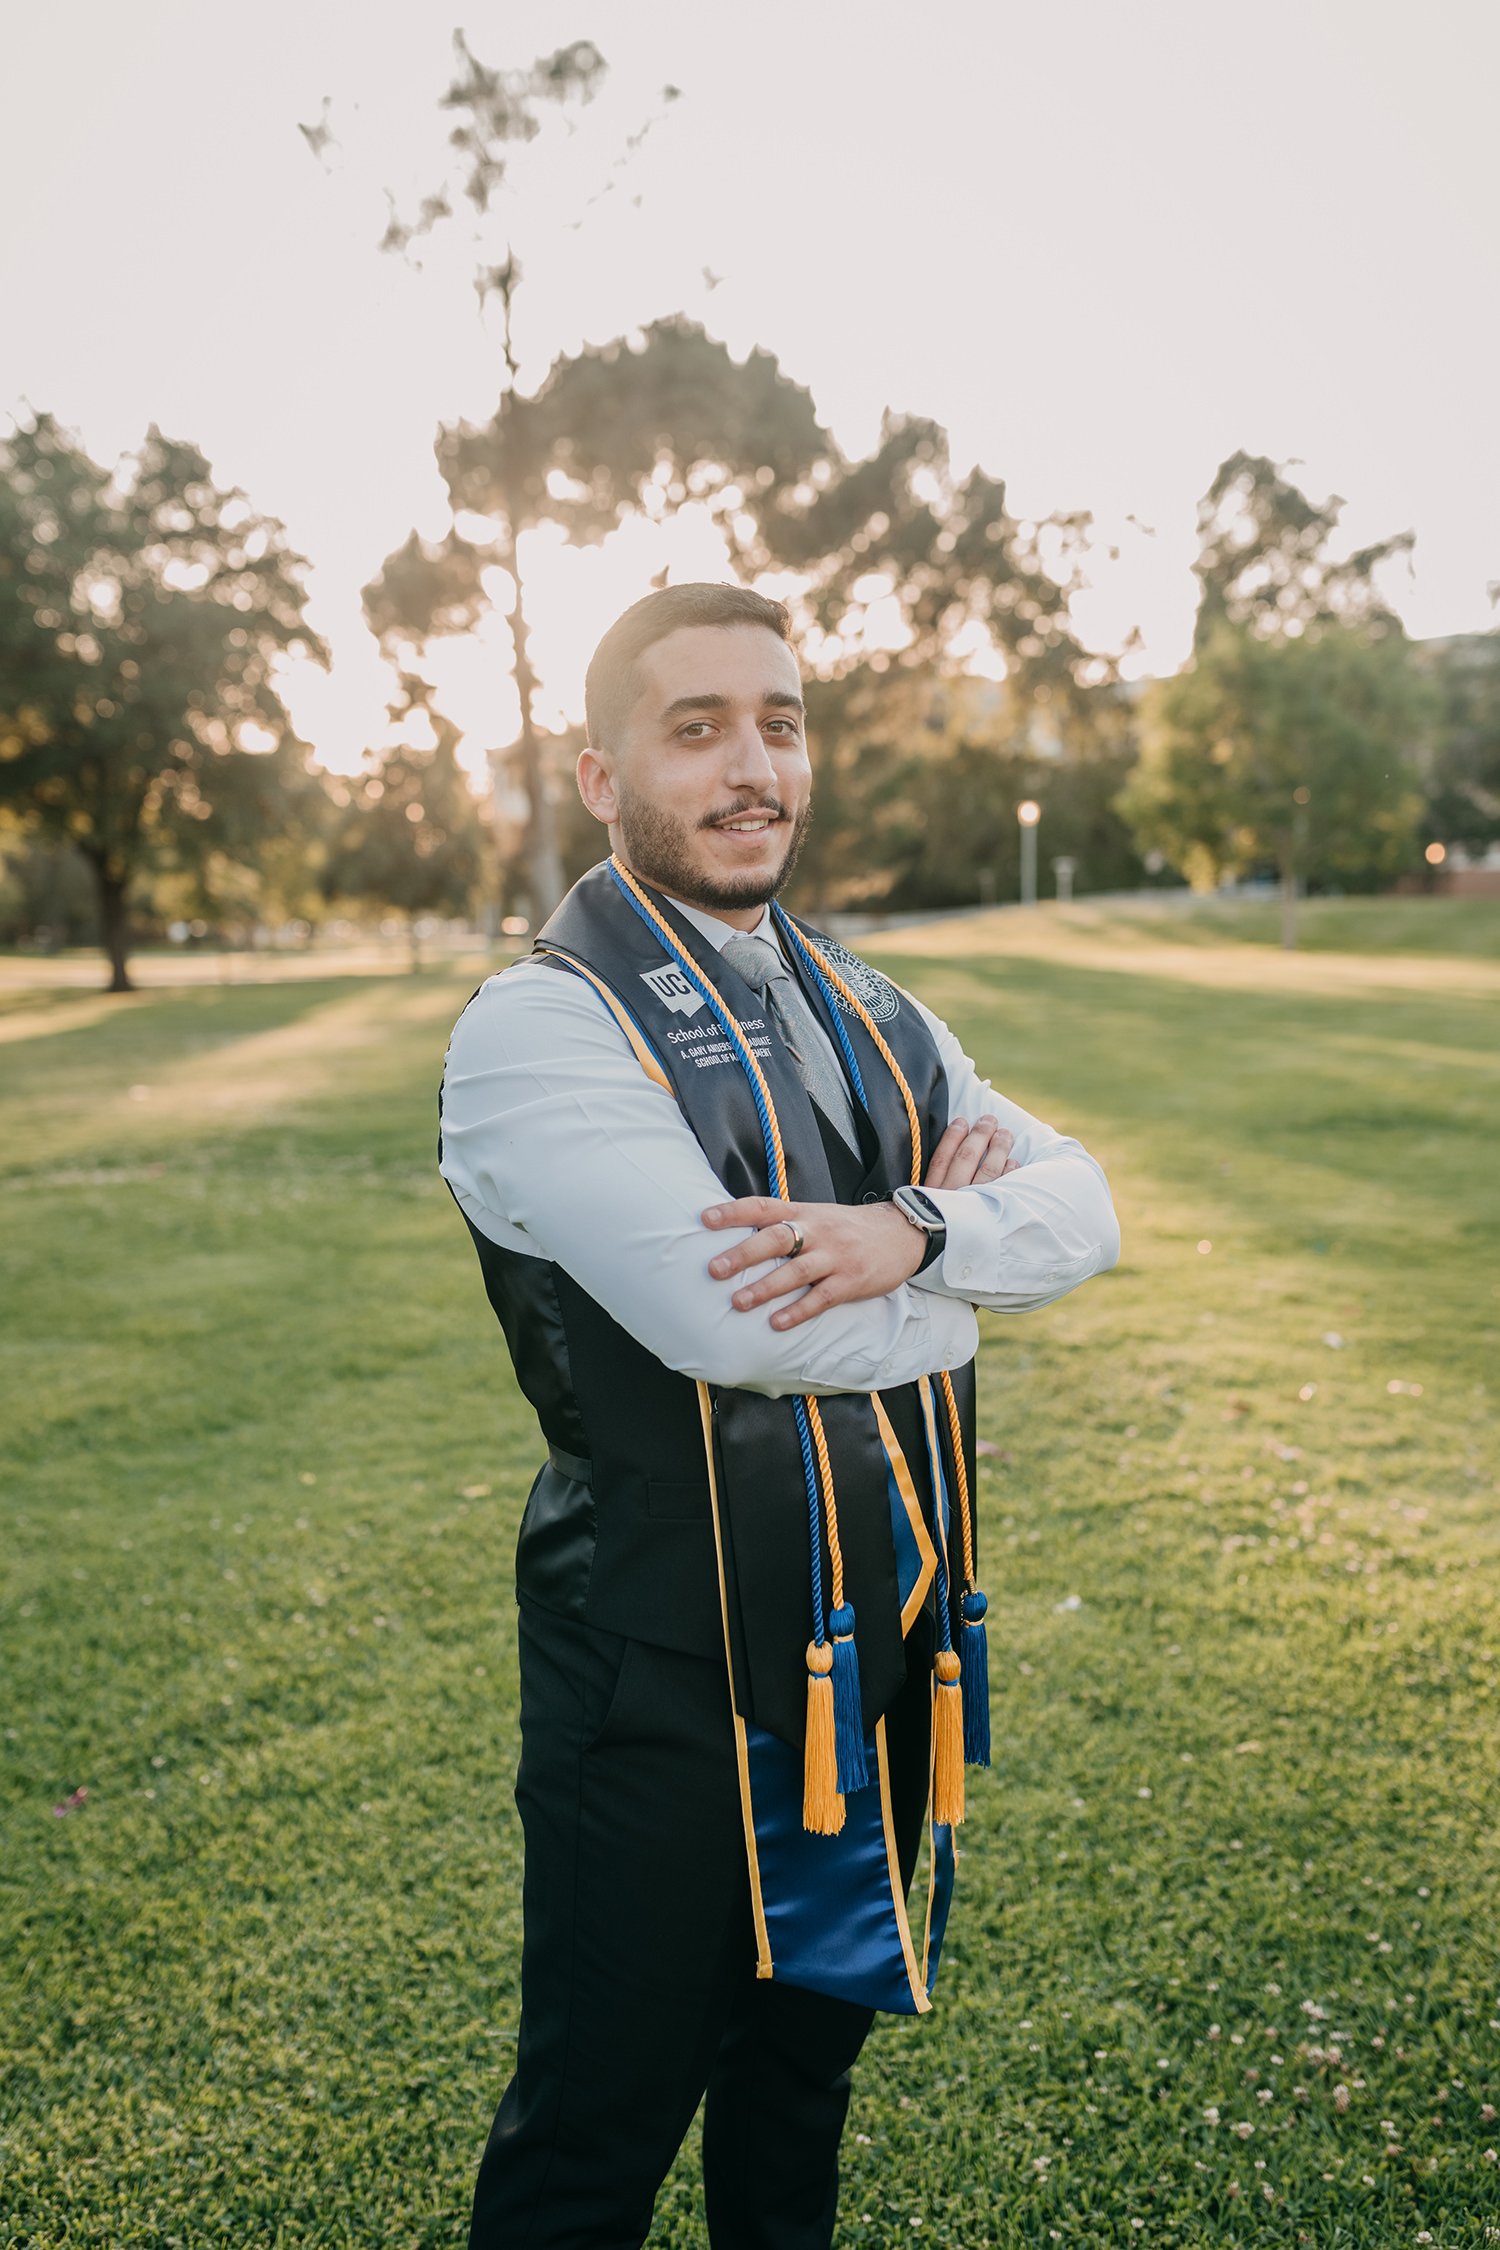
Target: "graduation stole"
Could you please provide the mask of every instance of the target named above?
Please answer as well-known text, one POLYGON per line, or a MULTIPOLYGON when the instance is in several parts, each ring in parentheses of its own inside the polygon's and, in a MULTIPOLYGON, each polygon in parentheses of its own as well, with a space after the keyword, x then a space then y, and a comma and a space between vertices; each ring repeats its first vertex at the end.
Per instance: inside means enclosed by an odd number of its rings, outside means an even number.
MULTIPOLYGON (((743 1718, 732 1642, 712 1392, 697 1383, 706 1459, 757 1937, 757 1972, 899 2012, 926 2012, 953 1884, 952 1828, 964 1818, 964 1765, 990 1763, 985 1597, 976 1584, 972 1511, 959 1409, 951 1376, 919 1382, 932 1492, 931 1542, 916 1536, 931 1561, 939 1637, 931 1686, 928 1900, 921 1963, 915 1957, 898 1877, 883 1719, 864 1727, 854 1606, 846 1597, 833 1466, 819 1401, 809 1393, 783 1402, 793 1416, 807 1507, 811 1636, 806 1647, 806 1728, 802 1757, 769 1730, 743 1718), (956 1601, 950 1582, 951 1531, 948 1487, 936 1423, 939 1398, 950 1441, 963 1577, 956 1601), (835 1958, 828 1944, 830 1904, 844 1911, 858 1938, 835 1958)), ((711 1013, 752 1094, 764 1150, 768 1193, 789 1201, 788 1171, 775 1099, 746 1028, 642 885, 615 857, 603 871, 711 1013)), ((859 1021, 897 1090, 908 1128, 910 1181, 921 1184, 922 1138, 917 1104, 899 1064, 868 1006, 816 941, 773 905, 777 930, 820 996, 860 1107, 870 1109, 859 1065, 838 1003, 859 1021)), ((675 1091, 630 1011, 576 953, 559 943, 552 957, 587 977, 613 1011, 647 1073, 670 1093, 675 1091)), ((892 1477, 892 1519, 916 1521, 919 1504, 876 1393, 871 1395, 892 1477)))

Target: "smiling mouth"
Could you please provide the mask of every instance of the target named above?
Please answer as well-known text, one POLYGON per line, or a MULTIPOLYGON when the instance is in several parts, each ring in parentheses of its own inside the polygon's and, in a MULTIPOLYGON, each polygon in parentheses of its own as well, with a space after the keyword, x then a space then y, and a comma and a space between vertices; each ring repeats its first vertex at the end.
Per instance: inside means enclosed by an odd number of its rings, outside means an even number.
POLYGON ((736 816, 732 819, 715 821, 708 824, 716 830, 731 833, 750 834, 762 833, 780 824, 785 816, 774 813, 750 813, 736 816))

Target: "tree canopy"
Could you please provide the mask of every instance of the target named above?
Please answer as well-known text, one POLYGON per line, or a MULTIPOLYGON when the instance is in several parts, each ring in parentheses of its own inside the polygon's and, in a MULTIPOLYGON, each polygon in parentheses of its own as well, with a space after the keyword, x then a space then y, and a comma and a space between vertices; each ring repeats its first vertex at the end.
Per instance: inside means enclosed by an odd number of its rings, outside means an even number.
POLYGON ((414 968, 419 962, 418 922, 424 916, 464 916, 472 909, 484 872, 480 810, 456 757, 457 729, 432 707, 421 682, 408 676, 402 680, 403 699, 392 716, 426 715, 434 740, 425 748, 404 741, 367 760, 366 769, 338 794, 346 800, 322 877, 325 896, 396 908, 407 917, 414 968))
POLYGON ((1378 566, 1414 543, 1407 532, 1336 558, 1328 550, 1343 504, 1336 498, 1315 506, 1272 461, 1238 452, 1223 461, 1199 507, 1199 603, 1192 654, 1176 677, 1153 684, 1144 704, 1140 762, 1118 800, 1143 845, 1155 847, 1200 886, 1275 868, 1283 897, 1283 943, 1295 944, 1295 900, 1306 881, 1366 881, 1393 874, 1410 850, 1420 809, 1415 780, 1433 707, 1400 625, 1375 584, 1378 566))
POLYGON ((1159 848, 1201 886, 1275 867, 1290 914, 1298 886, 1310 877, 1328 883, 1391 875, 1406 857, 1421 809, 1413 761, 1430 714, 1430 698, 1412 665, 1404 637, 1355 626, 1330 626, 1294 639, 1269 640, 1221 619, 1185 670, 1158 686, 1148 705, 1140 763, 1124 793, 1125 810, 1142 840, 1159 848))
POLYGON ((640 335, 558 358, 534 395, 506 388, 489 422, 444 426, 436 445, 455 523, 442 541, 407 540, 366 591, 367 615, 388 648, 418 650, 432 637, 471 629, 487 605, 484 574, 509 557, 518 529, 553 522, 576 544, 596 543, 633 515, 659 521, 691 503, 707 510, 723 532, 734 572, 742 581, 771 583, 793 603, 812 679, 819 813, 805 861, 805 880, 820 885, 869 810, 848 722, 871 705, 864 691, 895 672, 927 678, 963 668, 977 643, 1003 657, 1012 712, 1046 709, 1051 730, 1067 729, 1078 747, 1120 730, 1105 706, 1115 666, 1082 646, 1068 618, 1088 516, 1019 520, 1008 511, 1004 483, 979 471, 955 476, 943 429, 924 418, 887 414, 874 452, 851 462, 819 422, 810 394, 759 349, 740 360, 696 323, 675 317, 650 324, 640 335))
POLYGON ((253 511, 242 492, 219 488, 202 453, 151 428, 139 451, 111 471, 99 466, 52 417, 41 414, 0 445, 0 799, 25 826, 74 845, 93 871, 113 990, 129 989, 127 916, 130 885, 150 866, 194 867, 215 851, 241 851, 286 826, 288 800, 306 783, 304 760, 272 675, 278 654, 300 651, 326 661, 322 644, 304 620, 303 560, 288 547, 281 524, 253 511))
MULTIPOLYGON (((458 70, 440 105, 458 117, 448 139, 455 155, 450 177, 434 186, 410 224, 392 216, 382 247, 404 253, 415 239, 451 225, 461 205, 469 211, 474 286, 481 306, 499 305, 503 377, 496 421, 513 421, 519 403, 515 311, 524 272, 516 233, 527 232, 513 174, 517 151, 541 136, 546 123, 591 104, 607 72, 604 57, 590 40, 577 40, 521 69, 497 69, 479 60, 461 32, 454 36, 458 70)), ((545 516, 514 447, 496 462, 486 514, 491 529, 481 564, 454 538, 432 548, 413 535, 366 591, 366 613, 388 656, 407 668, 420 663, 423 645, 434 632, 466 629, 491 605, 477 582, 480 568, 498 566, 510 589, 507 613, 520 715, 516 756, 528 811, 524 850, 526 888, 535 918, 549 914, 565 888, 558 813, 549 784, 543 740, 533 713, 536 693, 519 539, 545 516)), ((630 137, 590 201, 608 193, 659 116, 658 110, 630 137)), ((661 88, 662 112, 679 98, 678 88, 661 88)))
POLYGON ((1401 630, 1376 585, 1375 572, 1384 562, 1412 550, 1415 535, 1408 530, 1335 559, 1328 551, 1345 503, 1337 495, 1316 505, 1285 474, 1286 465, 1238 451, 1222 462, 1198 508, 1199 555, 1193 567, 1201 588, 1193 646, 1200 647, 1221 621, 1243 626, 1262 638, 1278 638, 1328 623, 1364 624, 1384 630, 1401 630))

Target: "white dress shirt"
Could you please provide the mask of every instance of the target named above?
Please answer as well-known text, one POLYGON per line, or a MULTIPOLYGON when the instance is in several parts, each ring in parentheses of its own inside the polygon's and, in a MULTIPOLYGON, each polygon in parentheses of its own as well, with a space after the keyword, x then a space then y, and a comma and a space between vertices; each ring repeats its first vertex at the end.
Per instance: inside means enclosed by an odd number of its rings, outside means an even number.
MULTIPOLYGON (((992 1115, 1013 1134, 1016 1170, 989 1185, 931 1191, 948 1227, 943 1257, 887 1296, 834 1306, 800 1328, 776 1330, 769 1317, 787 1298, 742 1313, 730 1299, 760 1267, 721 1282, 708 1274, 708 1260, 750 1230, 707 1230, 701 1212, 728 1198, 673 1096, 646 1076, 614 1018, 585 979, 524 959, 486 981, 454 1027, 443 1076, 442 1174, 475 1229, 504 1248, 554 1261, 666 1365, 693 1378, 774 1396, 887 1388, 966 1362, 978 1345, 974 1306, 1013 1313, 1045 1305, 1118 1260, 1119 1234, 1105 1175, 1083 1148, 992 1090, 942 1021, 909 996, 942 1055, 952 1119, 992 1115)), ((740 932, 696 907, 674 902, 713 947, 740 932)), ((769 908, 753 933, 783 950, 769 908)))

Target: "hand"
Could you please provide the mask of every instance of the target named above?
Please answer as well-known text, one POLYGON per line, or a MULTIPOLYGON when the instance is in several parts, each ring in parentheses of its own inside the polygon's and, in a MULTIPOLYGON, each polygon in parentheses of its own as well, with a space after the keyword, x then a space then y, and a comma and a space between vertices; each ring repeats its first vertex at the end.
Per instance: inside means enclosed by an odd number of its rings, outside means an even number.
POLYGON ((886 1296, 913 1276, 925 1253, 925 1237, 889 1203, 866 1206, 786 1202, 767 1197, 747 1197, 704 1211, 703 1223, 712 1229, 751 1227, 757 1231, 709 1261, 709 1274, 720 1280, 775 1258, 783 1261, 769 1273, 734 1292, 734 1308, 749 1311, 778 1296, 804 1291, 797 1301, 771 1315, 771 1326, 785 1330, 806 1322, 835 1304, 886 1296), (796 1258, 788 1256, 793 1241, 786 1222, 794 1221, 806 1245, 796 1258))
POLYGON ((971 1125, 961 1118, 950 1124, 934 1149, 923 1184, 929 1188, 954 1188, 990 1182, 1019 1167, 1010 1155, 1015 1136, 993 1116, 983 1115, 971 1125))

